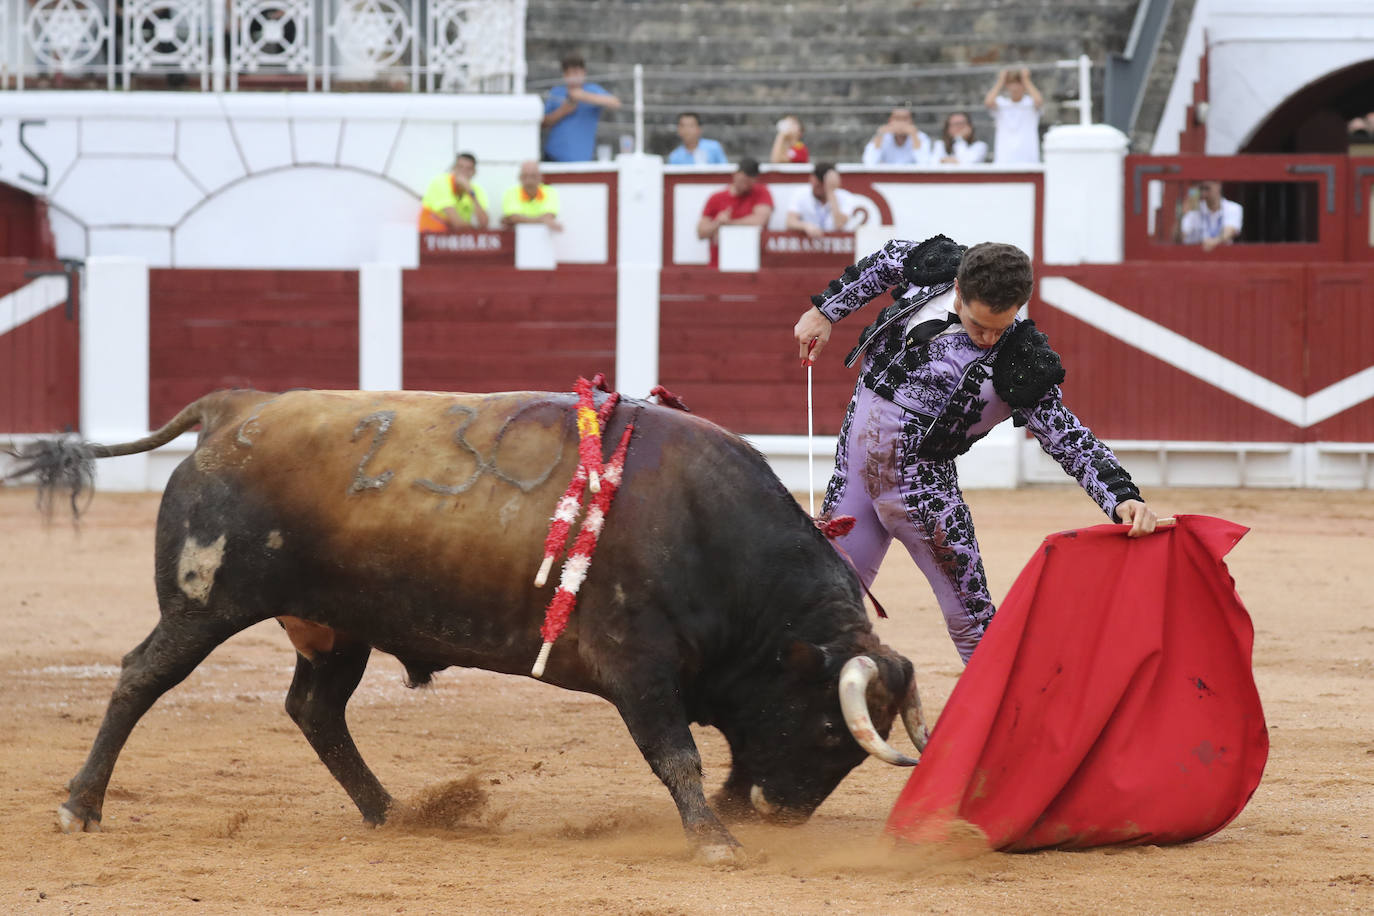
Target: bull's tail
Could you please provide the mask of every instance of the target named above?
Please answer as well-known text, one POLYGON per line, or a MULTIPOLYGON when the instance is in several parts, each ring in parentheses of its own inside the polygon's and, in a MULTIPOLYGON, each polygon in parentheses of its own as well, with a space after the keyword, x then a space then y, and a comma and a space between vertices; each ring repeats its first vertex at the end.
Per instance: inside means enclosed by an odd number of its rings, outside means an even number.
POLYGON ((94 463, 96 459, 142 453, 160 447, 198 424, 204 424, 211 405, 218 399, 219 395, 208 395, 187 406, 165 426, 145 437, 128 443, 105 445, 86 442, 78 436, 66 436, 37 440, 19 448, 8 448, 3 451, 16 461, 16 466, 0 480, 4 482, 26 477, 34 477, 37 486, 39 508, 50 518, 57 492, 69 492, 73 518, 79 517, 94 483, 94 463))

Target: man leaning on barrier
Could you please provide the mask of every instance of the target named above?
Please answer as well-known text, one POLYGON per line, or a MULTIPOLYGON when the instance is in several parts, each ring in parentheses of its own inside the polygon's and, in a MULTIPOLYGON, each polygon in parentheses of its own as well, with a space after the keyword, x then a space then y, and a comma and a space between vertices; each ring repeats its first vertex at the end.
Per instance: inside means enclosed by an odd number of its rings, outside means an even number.
POLYGON ((419 225, 420 232, 440 233, 454 230, 483 229, 489 225, 487 194, 474 179, 477 165, 475 155, 465 152, 458 155, 449 171, 436 176, 429 184, 423 197, 419 225))

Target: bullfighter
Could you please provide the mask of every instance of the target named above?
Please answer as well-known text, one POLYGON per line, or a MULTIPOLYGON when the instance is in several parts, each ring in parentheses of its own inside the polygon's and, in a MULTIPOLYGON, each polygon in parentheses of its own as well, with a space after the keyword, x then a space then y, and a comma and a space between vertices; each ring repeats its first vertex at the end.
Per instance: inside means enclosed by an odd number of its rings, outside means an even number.
POLYGON ((862 361, 859 379, 839 433, 835 468, 823 501, 822 518, 850 515, 857 520, 852 530, 838 540, 866 586, 870 585, 893 538, 902 543, 931 584, 957 651, 967 663, 995 614, 968 506, 958 485, 955 460, 1007 417, 1030 430, 1042 446, 1113 520, 1128 524, 1131 537, 1152 533, 1158 520, 1115 455, 1063 405, 1059 386, 1065 375, 1060 359, 1031 320, 1016 318, 1033 291, 1033 274, 1029 256, 1011 244, 985 243, 966 248, 941 235, 919 243, 897 239, 847 269, 818 296, 793 328, 803 360, 817 359, 828 341, 833 325, 890 289, 894 299, 862 333, 845 366, 862 361))

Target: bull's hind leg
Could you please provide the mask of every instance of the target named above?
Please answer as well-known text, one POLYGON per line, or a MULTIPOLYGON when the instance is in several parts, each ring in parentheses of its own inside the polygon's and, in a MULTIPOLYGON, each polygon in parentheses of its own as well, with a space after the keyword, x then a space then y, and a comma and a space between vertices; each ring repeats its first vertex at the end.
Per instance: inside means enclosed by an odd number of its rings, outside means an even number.
POLYGON ((115 763, 134 726, 160 696, 186 678, 212 650, 243 627, 222 619, 165 615, 147 638, 123 658, 121 675, 112 695, 99 731, 83 767, 68 785, 69 797, 58 809, 59 825, 64 833, 99 831, 104 798, 115 763))
POLYGON ((371 649, 369 645, 336 638, 330 651, 314 652, 311 660, 298 653, 295 674, 286 699, 286 709, 327 768, 349 795, 367 822, 374 825, 384 823, 392 799, 362 759, 349 732, 345 718, 346 704, 358 685, 365 671, 371 649))

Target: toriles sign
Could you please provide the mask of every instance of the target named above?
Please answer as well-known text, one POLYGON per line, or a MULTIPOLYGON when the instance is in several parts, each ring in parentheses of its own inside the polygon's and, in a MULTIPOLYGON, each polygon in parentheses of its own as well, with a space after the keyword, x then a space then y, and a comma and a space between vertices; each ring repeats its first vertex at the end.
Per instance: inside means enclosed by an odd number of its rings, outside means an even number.
POLYGON ((447 264, 514 265, 514 232, 510 230, 468 230, 443 233, 420 233, 420 263, 425 266, 447 264))

